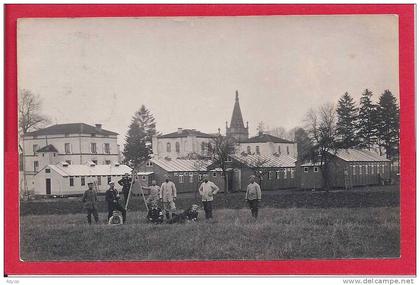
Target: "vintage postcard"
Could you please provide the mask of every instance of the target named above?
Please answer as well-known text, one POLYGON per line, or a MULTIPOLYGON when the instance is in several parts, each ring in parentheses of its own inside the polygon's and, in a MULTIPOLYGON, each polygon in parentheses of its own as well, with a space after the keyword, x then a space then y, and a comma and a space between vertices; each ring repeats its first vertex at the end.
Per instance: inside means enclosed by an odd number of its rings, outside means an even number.
POLYGON ((111 262, 188 261, 210 262, 243 261, 262 262, 318 260, 399 260, 403 254, 401 234, 401 178, 404 174, 401 165, 401 135, 400 42, 399 15, 387 14, 233 16, 17 18, 17 91, 19 174, 19 257, 22 262, 111 262))

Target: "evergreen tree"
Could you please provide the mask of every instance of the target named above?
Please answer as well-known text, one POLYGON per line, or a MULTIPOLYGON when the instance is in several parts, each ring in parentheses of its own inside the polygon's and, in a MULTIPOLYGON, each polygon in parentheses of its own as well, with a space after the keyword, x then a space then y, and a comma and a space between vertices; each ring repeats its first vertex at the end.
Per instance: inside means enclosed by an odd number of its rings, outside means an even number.
POLYGON ((337 113, 337 127, 336 131, 339 138, 338 147, 343 148, 349 148, 353 147, 357 145, 356 130, 357 132, 357 109, 355 103, 353 99, 348 92, 344 92, 346 93, 340 98, 338 102, 337 113))
POLYGON ((370 90, 366 89, 362 95, 360 102, 359 112, 358 117, 357 128, 358 146, 362 148, 366 148, 370 150, 377 142, 377 127, 376 129, 377 121, 377 114, 376 105, 372 102, 372 98, 373 94, 370 90))
POLYGON ((132 119, 126 138, 126 142, 124 146, 124 162, 134 167, 138 166, 149 159, 152 152, 151 145, 152 141, 152 137, 156 134, 156 124, 153 116, 147 108, 143 104, 140 109, 136 112, 132 119))
POLYGON ((313 160, 313 146, 310 138, 309 137, 307 132, 302 128, 297 128, 295 132, 295 135, 294 139, 297 144, 297 150, 298 156, 297 158, 299 162, 302 162, 309 161, 313 160))
POLYGON ((385 149, 386 154, 387 158, 391 159, 396 157, 399 153, 399 131, 400 127, 399 114, 399 109, 396 98, 389 90, 385 90, 383 94, 381 95, 377 109, 378 117, 378 121, 377 125, 378 133, 379 145, 385 149))

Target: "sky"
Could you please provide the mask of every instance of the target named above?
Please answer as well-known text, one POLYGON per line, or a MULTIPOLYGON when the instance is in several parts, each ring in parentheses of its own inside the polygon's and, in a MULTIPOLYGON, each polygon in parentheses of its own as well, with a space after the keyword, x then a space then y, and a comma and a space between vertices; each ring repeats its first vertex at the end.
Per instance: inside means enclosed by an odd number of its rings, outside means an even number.
POLYGON ((28 89, 42 98, 42 111, 54 123, 84 122, 90 124, 101 123, 103 128, 120 133, 119 143, 123 144, 132 116, 144 104, 155 117, 158 131, 162 133, 174 132, 178 128, 193 128, 206 132, 225 131, 225 122, 230 121, 237 89, 244 121, 249 121, 250 135, 254 135, 259 121, 272 128, 281 127, 288 129, 301 125, 307 111, 325 103, 336 103, 346 90, 358 101, 364 89, 373 90, 375 101, 386 88, 399 97, 398 66, 398 17, 393 15, 359 15, 355 16, 276 16, 254 17, 190 17, 168 18, 88 18, 20 19, 18 23, 18 89, 28 89))

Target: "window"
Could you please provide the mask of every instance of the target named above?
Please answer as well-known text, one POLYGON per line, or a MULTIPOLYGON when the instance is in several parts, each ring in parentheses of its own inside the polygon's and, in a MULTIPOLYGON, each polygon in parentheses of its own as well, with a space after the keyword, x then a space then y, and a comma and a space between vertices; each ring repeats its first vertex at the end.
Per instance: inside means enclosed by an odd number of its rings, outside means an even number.
POLYGON ((73 187, 74 185, 74 177, 70 177, 69 183, 70 181, 70 187, 73 187))
POLYGON ((284 179, 287 179, 287 169, 284 169, 284 179))
POLYGON ((213 177, 217 177, 217 172, 213 172, 212 175, 213 177))
POLYGON ((71 165, 71 160, 66 160, 66 163, 70 165, 71 165))
POLYGON ((376 170, 377 168, 377 172, 375 173, 379 174, 380 172, 380 166, 378 163, 376 167, 377 167, 376 170))
POLYGON ((66 154, 70 154, 71 152, 71 147, 70 143, 65 143, 64 148, 65 146, 65 152, 66 154))
POLYGON ((81 177, 81 186, 85 186, 85 177, 81 177))
POLYGON ((291 178, 294 179, 294 175, 295 171, 294 169, 291 169, 291 178))
POLYGON ((50 169, 46 168, 48 169, 45 169, 45 173, 51 173, 50 169))
POLYGON ((385 170, 385 166, 386 165, 382 164, 382 174, 384 174, 385 170))
POLYGON ((304 167, 304 172, 307 173, 308 173, 308 167, 304 167))
POLYGON ((111 178, 111 176, 107 176, 107 183, 108 185, 111 181, 112 176, 111 178))
POLYGON ((35 173, 37 171, 38 171, 39 166, 39 162, 38 161, 34 161, 33 164, 35 173))
POLYGON ((365 174, 368 174, 368 165, 365 165, 365 174))
POLYGON ((97 184, 98 186, 101 185, 101 176, 97 176, 97 184))
POLYGON ((358 165, 359 169, 359 175, 362 175, 362 170, 363 172, 362 168, 363 166, 362 165, 358 165))
POLYGON ((251 154, 251 147, 249 146, 247 146, 247 153, 250 154, 251 154))
POLYGON ((279 180, 280 178, 280 172, 278 171, 276 171, 276 179, 279 180))
POLYGON ((354 177, 356 174, 356 167, 354 164, 352 167, 352 173, 354 177))
POLYGON ((287 145, 286 150, 288 156, 290 154, 289 150, 289 146, 288 147, 287 145))
POLYGON ((314 167, 314 172, 318 172, 319 171, 318 167, 314 167))
POLYGON ((110 165, 111 163, 111 161, 109 160, 105 160, 105 164, 107 165, 110 165))
POLYGON ((109 143, 105 143, 104 146, 104 150, 105 154, 110 154, 110 144, 109 143))
POLYGON ((179 153, 180 151, 180 146, 179 142, 176 142, 175 147, 176 148, 176 152, 179 153))
POLYGON ((171 152, 171 143, 168 142, 167 145, 167 152, 171 152))
POLYGON ((272 171, 268 171, 268 180, 272 180, 272 171))
POLYGON ((193 182, 193 177, 191 174, 189 177, 189 183, 193 183, 194 181, 193 182))
POLYGON ((278 149, 278 154, 281 155, 281 146, 279 144, 278 149))
POLYGON ((33 153, 35 154, 36 153, 38 149, 38 145, 36 144, 34 144, 33 147, 33 153))
POLYGON ((146 162, 146 166, 149 167, 153 166, 153 163, 151 161, 147 161, 149 162, 146 162))
POLYGON ((256 146, 256 154, 260 154, 260 147, 258 146, 256 146))
POLYGON ((147 176, 143 175, 142 178, 143 181, 146 181, 147 176))
POLYGON ((96 143, 91 143, 91 153, 97 153, 96 143))
POLYGON ((183 175, 179 175, 179 183, 183 183, 183 175))

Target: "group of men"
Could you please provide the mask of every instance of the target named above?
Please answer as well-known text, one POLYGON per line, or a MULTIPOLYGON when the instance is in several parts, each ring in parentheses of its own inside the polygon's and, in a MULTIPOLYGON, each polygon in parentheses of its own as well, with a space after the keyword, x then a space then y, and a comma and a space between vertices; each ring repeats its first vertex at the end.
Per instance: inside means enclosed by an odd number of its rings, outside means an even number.
MULTIPOLYGON (((159 188, 154 179, 150 187, 142 187, 149 190, 149 195, 146 201, 150 208, 148 218, 156 215, 156 223, 163 222, 163 213, 164 211, 165 215, 167 221, 172 221, 176 218, 180 218, 176 214, 176 205, 177 191, 174 183, 166 176, 164 181, 159 188), (163 211, 158 207, 159 201, 163 206, 163 211), (161 216, 156 214, 162 212, 161 216)), ((213 205, 214 196, 219 192, 219 187, 214 183, 210 181, 205 177, 198 190, 200 195, 206 219, 213 219, 213 205)), ((115 183, 111 181, 108 189, 105 194, 105 200, 107 204, 108 212, 108 221, 112 216, 115 211, 120 211, 123 218, 123 223, 126 223, 126 208, 121 205, 119 193, 115 187, 115 183)), ((261 201, 261 190, 259 185, 255 181, 255 176, 251 176, 247 188, 245 199, 251 209, 251 213, 254 218, 258 217, 259 202, 261 201)), ((89 224, 91 224, 91 215, 93 215, 96 223, 98 223, 97 200, 97 195, 93 188, 93 183, 89 181, 88 187, 83 196, 82 200, 87 211, 87 219, 89 224)), ((126 173, 122 179, 117 182, 122 186, 122 191, 124 196, 124 200, 126 204, 129 197, 129 193, 133 182, 131 177, 126 173)), ((187 217, 193 217, 194 220, 197 220, 197 205, 193 205, 183 213, 187 217)))

